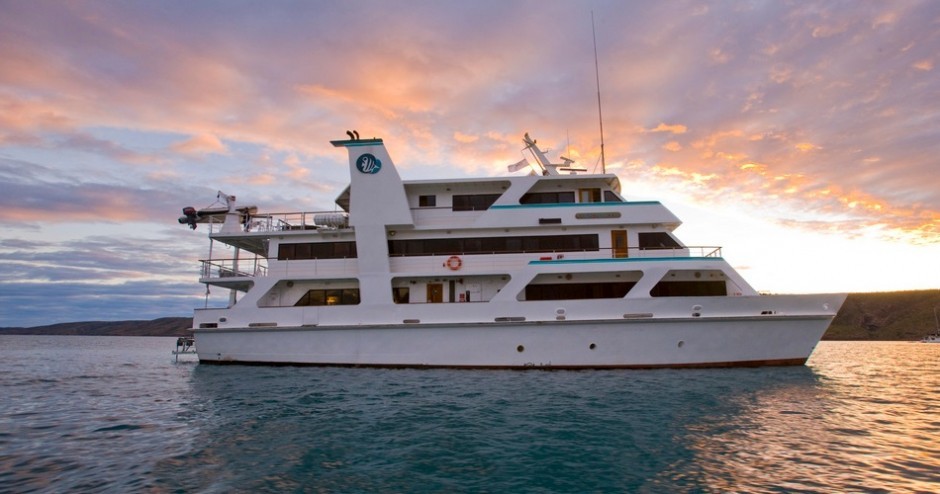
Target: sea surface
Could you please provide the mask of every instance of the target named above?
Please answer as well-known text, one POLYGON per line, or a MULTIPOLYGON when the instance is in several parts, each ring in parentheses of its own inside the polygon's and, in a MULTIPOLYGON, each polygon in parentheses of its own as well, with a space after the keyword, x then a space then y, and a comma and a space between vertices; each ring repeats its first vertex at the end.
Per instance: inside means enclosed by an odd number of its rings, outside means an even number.
POLYGON ((0 492, 275 492, 380 493, 801 492, 940 492, 940 344, 865 342, 822 342, 806 366, 750 369, 575 371, 392 370, 382 369, 222 366, 199 365, 192 355, 173 360, 174 338, 0 335, 0 492))

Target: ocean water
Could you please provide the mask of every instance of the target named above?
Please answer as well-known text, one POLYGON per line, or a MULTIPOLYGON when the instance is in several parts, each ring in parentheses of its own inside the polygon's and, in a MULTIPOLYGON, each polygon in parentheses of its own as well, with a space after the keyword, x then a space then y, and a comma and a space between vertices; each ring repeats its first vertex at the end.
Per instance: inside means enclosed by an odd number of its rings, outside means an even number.
POLYGON ((566 492, 940 492, 940 345, 910 343, 822 342, 806 367, 745 369, 581 371, 488 371, 220 366, 198 365, 192 355, 173 361, 174 338, 37 336, 0 336, 0 492, 272 492, 543 493, 566 492))

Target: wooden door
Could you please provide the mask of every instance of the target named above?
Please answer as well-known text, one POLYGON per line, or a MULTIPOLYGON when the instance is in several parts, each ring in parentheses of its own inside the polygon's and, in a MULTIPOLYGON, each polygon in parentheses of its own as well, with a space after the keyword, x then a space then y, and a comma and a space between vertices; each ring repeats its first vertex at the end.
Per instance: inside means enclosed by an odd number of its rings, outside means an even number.
POLYGON ((443 284, 439 283, 427 283, 427 303, 443 303, 443 284))
POLYGON ((627 230, 611 230, 611 238, 612 254, 614 258, 624 258, 628 257, 627 230))

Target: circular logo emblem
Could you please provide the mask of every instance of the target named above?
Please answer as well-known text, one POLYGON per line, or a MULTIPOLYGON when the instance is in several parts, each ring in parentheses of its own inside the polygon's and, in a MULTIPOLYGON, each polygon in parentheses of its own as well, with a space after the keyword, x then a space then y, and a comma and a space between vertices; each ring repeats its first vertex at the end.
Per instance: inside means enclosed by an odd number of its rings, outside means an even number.
POLYGON ((377 159, 374 155, 367 153, 360 156, 359 157, 356 162, 356 168, 362 173, 371 174, 375 174, 379 172, 382 166, 381 161, 377 159))

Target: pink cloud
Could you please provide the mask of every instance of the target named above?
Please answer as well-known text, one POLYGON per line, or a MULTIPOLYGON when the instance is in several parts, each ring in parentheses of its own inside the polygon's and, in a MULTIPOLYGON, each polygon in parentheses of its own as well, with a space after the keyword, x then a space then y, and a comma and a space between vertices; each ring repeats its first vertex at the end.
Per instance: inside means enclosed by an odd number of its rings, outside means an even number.
POLYGON ((179 153, 192 155, 213 154, 227 154, 228 150, 218 137, 210 134, 200 134, 179 142, 172 144, 171 149, 179 153))
MULTIPOLYGON (((287 17, 272 11, 271 23, 253 20, 251 13, 233 9, 219 16, 197 8, 188 15, 133 4, 109 9, 77 3, 48 17, 20 4, 2 26, 10 33, 0 44, 0 106, 0 143, 49 146, 50 139, 92 128, 113 128, 193 137, 157 148, 187 154, 236 156, 238 144, 248 143, 315 159, 343 161, 326 142, 350 128, 385 138, 403 169, 427 174, 435 166, 455 166, 467 173, 498 173, 520 157, 520 135, 527 131, 592 168, 599 157, 592 65, 582 61, 578 41, 590 42, 583 32, 573 39, 545 41, 532 50, 506 50, 542 32, 546 25, 573 12, 558 6, 521 23, 507 21, 518 6, 490 11, 439 6, 418 14, 384 10, 382 33, 365 29, 374 18, 350 11, 296 12, 287 17), (412 26, 432 22, 443 29, 416 32, 412 26), (234 27, 245 33, 243 37, 224 36, 234 27)), ((774 6, 731 12, 720 6, 699 11, 694 19, 678 16, 668 7, 646 7, 642 23, 610 11, 601 17, 599 36, 608 161, 644 159, 652 163, 668 163, 693 185, 707 182, 728 193, 777 194, 777 200, 796 209, 820 200, 803 189, 817 183, 839 183, 866 195, 862 201, 824 203, 857 215, 859 204, 877 203, 904 211, 940 210, 940 195, 925 188, 920 178, 929 167, 930 131, 908 146, 899 145, 918 122, 929 122, 930 83, 922 89, 902 78, 913 67, 931 71, 936 38, 920 37, 914 44, 907 34, 918 21, 917 7, 841 9, 774 6), (715 41, 701 25, 733 14, 736 25, 715 41), (883 172, 845 174, 841 168, 877 155, 883 172), (900 58, 871 58, 873 43, 900 58), (761 163, 767 176, 741 168, 748 163, 761 163), (912 156, 903 148, 924 150, 924 156, 912 156), (631 29, 608 29, 627 22, 631 29)), ((134 159, 132 147, 62 137, 54 142, 105 155, 134 159)), ((304 163, 271 163, 257 174, 256 183, 278 184, 274 177, 304 178, 304 163)))

